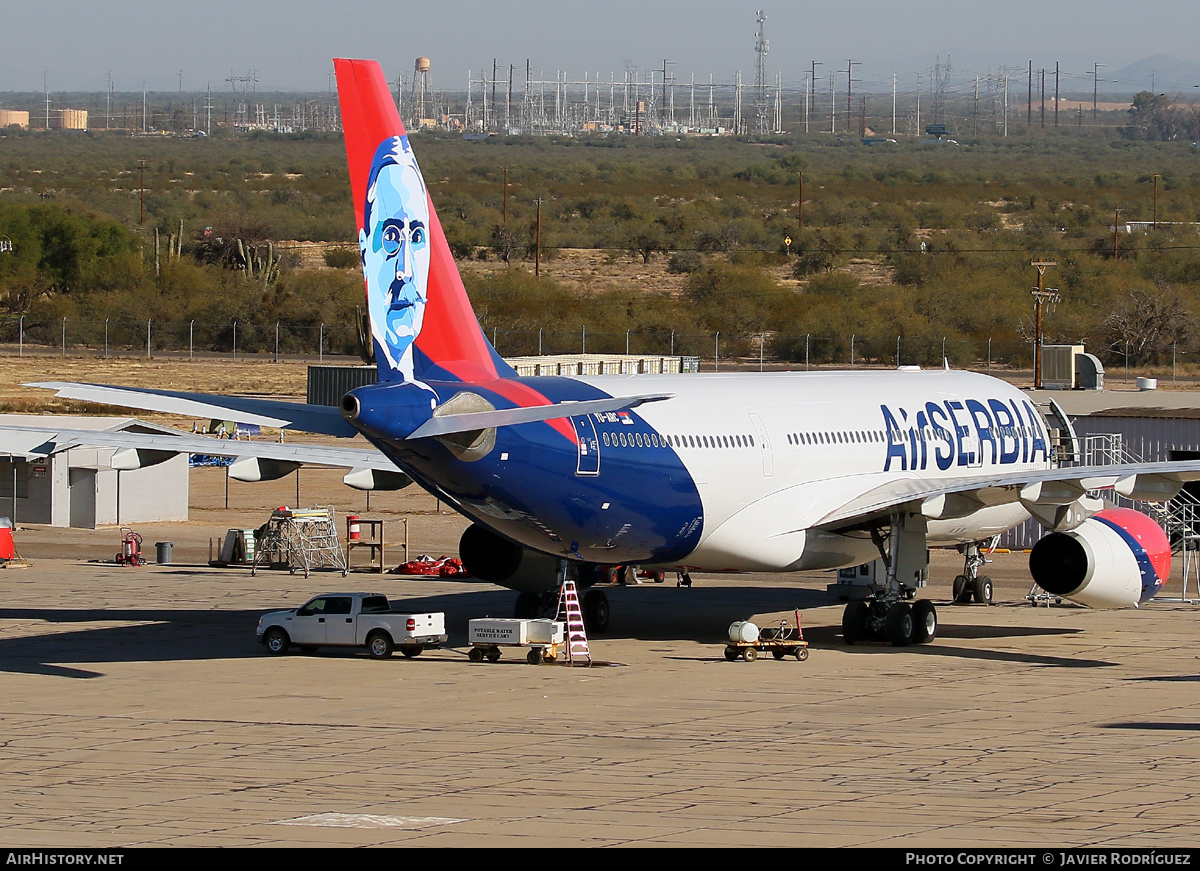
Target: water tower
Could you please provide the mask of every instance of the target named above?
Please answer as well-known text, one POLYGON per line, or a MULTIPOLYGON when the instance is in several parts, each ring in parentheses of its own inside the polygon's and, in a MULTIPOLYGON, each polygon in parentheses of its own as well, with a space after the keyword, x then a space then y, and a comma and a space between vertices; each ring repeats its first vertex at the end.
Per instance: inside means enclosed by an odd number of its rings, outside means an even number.
POLYGON ((435 109, 433 103, 432 87, 430 74, 431 66, 429 58, 425 57, 418 57, 415 62, 410 105, 412 114, 410 126, 417 130, 423 126, 431 126, 435 124, 435 109))

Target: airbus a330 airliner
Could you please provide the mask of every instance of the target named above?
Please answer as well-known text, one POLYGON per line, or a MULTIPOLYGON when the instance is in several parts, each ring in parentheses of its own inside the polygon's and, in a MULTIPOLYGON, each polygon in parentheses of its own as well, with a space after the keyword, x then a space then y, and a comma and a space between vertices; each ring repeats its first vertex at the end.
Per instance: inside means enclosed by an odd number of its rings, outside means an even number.
MULTIPOLYGON (((368 490, 411 479, 473 521, 461 541, 461 556, 474 576, 521 591, 517 611, 528 614, 569 575, 588 588, 610 567, 632 565, 686 571, 785 572, 853 566, 880 559, 887 570, 868 600, 850 602, 842 619, 846 641, 884 640, 896 645, 929 642, 937 632, 937 610, 926 599, 912 600, 928 569, 927 547, 952 545, 968 551, 966 584, 977 584, 977 545, 1035 515, 1052 530, 1030 555, 1033 577, 1046 591, 1094 607, 1135 606, 1160 590, 1170 568, 1170 544, 1157 524, 1135 510, 1104 508, 1088 491, 1111 489, 1133 499, 1166 500, 1200 474, 1200 461, 1056 469, 1046 422, 1025 394, 999 379, 969 372, 944 370, 520 378, 490 346, 476 319, 380 67, 373 60, 335 60, 378 382, 348 392, 337 417, 299 406, 212 396, 54 383, 61 395, 144 408, 189 411, 341 435, 362 433, 391 463, 328 454, 247 457, 256 469, 309 460, 354 467, 348 482, 368 490)), ((608 601, 594 588, 585 597, 584 614, 600 625, 607 621, 608 601)), ((121 455, 133 466, 144 461, 132 449, 121 455)))

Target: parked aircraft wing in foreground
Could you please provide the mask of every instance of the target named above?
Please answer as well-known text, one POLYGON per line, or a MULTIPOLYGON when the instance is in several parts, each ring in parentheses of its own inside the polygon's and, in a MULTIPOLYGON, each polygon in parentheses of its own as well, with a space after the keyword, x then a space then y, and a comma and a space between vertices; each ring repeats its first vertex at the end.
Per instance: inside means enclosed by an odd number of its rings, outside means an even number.
POLYGON ((28 457, 47 456, 78 446, 117 448, 110 463, 113 469, 126 470, 153 466, 181 453, 232 458, 228 476, 236 480, 257 481, 277 479, 303 465, 347 468, 346 483, 357 489, 395 490, 408 485, 412 480, 374 448, 363 448, 247 441, 184 433, 174 434, 119 431, 78 430, 65 428, 0 425, 0 439, 9 444, 21 446, 21 453, 28 457))

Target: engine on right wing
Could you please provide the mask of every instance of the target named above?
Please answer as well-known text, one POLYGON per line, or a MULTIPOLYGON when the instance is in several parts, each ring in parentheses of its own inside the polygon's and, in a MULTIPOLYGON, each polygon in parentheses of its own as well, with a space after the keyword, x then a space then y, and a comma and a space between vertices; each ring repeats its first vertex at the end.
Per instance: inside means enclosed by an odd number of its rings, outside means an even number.
POLYGON ((1092 608, 1116 608, 1135 606, 1151 598, 1161 589, 1169 574, 1171 559, 1170 542, 1161 527, 1149 517, 1131 509, 1112 508, 1099 512, 1070 532, 1053 532, 1040 539, 1030 553, 1030 571, 1034 581, 1046 592, 1092 608))
POLYGON ((476 578, 521 592, 541 593, 558 588, 559 560, 555 557, 530 550, 501 537, 478 525, 473 524, 465 530, 460 540, 459 553, 466 571, 476 578))

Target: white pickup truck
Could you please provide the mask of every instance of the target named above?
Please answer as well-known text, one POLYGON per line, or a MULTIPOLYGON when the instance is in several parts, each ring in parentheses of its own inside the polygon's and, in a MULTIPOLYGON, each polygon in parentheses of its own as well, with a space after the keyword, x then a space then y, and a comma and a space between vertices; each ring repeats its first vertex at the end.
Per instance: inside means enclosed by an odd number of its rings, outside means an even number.
POLYGON ((426 647, 436 647, 447 640, 444 613, 395 613, 384 595, 361 593, 326 593, 315 597, 300 608, 267 613, 260 618, 257 629, 258 639, 271 654, 285 654, 293 644, 306 653, 323 646, 364 647, 372 658, 388 658, 396 648, 407 658, 418 656, 426 647))

